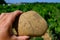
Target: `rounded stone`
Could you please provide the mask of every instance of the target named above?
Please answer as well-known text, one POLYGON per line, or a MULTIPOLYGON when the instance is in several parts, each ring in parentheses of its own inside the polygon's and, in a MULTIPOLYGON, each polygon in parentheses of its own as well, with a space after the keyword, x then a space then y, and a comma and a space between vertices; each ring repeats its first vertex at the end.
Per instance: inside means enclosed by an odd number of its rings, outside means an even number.
POLYGON ((23 36, 39 36, 43 35, 46 31, 48 27, 47 28, 47 23, 43 17, 36 12, 34 11, 29 11, 27 12, 26 12, 20 15, 22 16, 19 17, 18 26, 18 35, 23 36))

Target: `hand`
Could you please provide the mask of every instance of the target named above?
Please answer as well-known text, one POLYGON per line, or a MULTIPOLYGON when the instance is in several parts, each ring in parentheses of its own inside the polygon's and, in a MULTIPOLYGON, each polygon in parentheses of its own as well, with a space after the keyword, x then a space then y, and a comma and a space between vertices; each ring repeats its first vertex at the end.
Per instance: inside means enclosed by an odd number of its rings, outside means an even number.
POLYGON ((26 40, 30 37, 28 36, 20 36, 16 37, 18 36, 14 36, 12 35, 11 37, 9 32, 11 31, 9 31, 13 22, 14 22, 16 16, 20 15, 22 12, 17 10, 18 11, 16 11, 9 13, 2 13, 0 16, 0 40, 26 40))

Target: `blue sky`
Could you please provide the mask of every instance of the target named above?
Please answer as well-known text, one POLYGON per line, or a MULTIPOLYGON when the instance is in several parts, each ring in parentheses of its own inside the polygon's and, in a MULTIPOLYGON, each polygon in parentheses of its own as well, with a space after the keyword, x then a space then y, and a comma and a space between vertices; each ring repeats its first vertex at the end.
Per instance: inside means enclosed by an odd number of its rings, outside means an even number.
POLYGON ((8 3, 15 3, 26 2, 59 2, 60 4, 60 0, 4 0, 8 3))

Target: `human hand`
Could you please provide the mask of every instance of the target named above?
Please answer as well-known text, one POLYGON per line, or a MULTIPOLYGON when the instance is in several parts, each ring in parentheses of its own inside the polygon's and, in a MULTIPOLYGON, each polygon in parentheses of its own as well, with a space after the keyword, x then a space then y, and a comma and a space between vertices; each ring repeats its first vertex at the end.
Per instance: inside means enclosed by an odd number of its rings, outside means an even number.
POLYGON ((19 15, 23 12, 16 10, 18 11, 16 11, 9 13, 2 13, 0 16, 0 40, 26 40, 30 37, 28 36, 17 36, 19 37, 16 36, 11 35, 13 36, 11 36, 9 32, 10 32, 10 30, 11 26, 14 21, 17 15, 18 16, 19 15))

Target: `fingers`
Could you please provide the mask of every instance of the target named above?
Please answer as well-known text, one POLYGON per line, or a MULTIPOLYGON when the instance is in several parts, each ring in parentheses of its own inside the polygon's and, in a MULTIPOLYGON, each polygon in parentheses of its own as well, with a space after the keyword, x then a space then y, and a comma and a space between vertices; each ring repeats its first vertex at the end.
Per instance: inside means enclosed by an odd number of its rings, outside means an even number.
POLYGON ((17 10, 13 12, 12 13, 12 14, 14 18, 19 15, 22 14, 22 11, 17 10))
POLYGON ((0 17, 0 29, 4 29, 5 31, 9 31, 8 30, 11 26, 13 22, 14 21, 16 16, 20 15, 22 12, 17 10, 17 11, 9 13, 1 14, 0 17))
POLYGON ((3 13, 0 15, 0 19, 4 17, 4 16, 7 14, 3 13))
POLYGON ((9 17, 11 20, 14 20, 16 17, 17 16, 23 13, 21 12, 23 11, 16 10, 18 11, 11 12, 11 13, 9 17))
POLYGON ((0 20, 0 24, 3 23, 9 14, 9 13, 4 14, 6 13, 2 14, 1 13, 0 20))
POLYGON ((14 18, 22 13, 22 11, 16 10, 17 11, 11 12, 11 13, 1 13, 1 15, 0 15, 0 19, 2 19, 4 16, 8 15, 8 18, 10 14, 12 18, 14 17, 14 18), (9 15, 8 14, 9 14, 9 15))
POLYGON ((20 36, 18 37, 14 36, 10 39, 15 40, 29 40, 29 36, 20 36))
POLYGON ((5 22, 7 22, 5 23, 11 25, 14 21, 16 17, 17 16, 21 14, 23 12, 21 11, 17 11, 19 10, 13 12, 12 11, 8 17, 5 22))
POLYGON ((19 40, 21 39, 22 40, 28 40, 29 38, 29 36, 20 36, 16 38, 19 40))
MULTIPOLYGON (((10 29, 12 24, 15 19, 15 17, 21 14, 23 12, 19 11, 15 11, 15 12, 8 13, 4 13, 0 15, 0 34, 3 35, 4 39, 6 36, 6 38, 10 36, 9 31, 10 33, 10 29)), ((16 37, 16 39, 20 39, 19 38, 21 39, 21 37, 16 37)))

